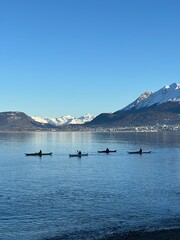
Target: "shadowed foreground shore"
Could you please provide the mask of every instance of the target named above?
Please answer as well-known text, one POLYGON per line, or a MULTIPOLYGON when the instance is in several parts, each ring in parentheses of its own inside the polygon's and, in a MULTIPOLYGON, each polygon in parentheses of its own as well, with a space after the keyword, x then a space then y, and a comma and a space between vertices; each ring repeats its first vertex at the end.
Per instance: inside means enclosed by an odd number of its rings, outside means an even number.
POLYGON ((104 238, 100 239, 103 240, 180 240, 180 229, 172 229, 170 230, 162 230, 150 232, 132 232, 125 234, 120 235, 118 234, 113 234, 112 236, 108 236, 104 238))

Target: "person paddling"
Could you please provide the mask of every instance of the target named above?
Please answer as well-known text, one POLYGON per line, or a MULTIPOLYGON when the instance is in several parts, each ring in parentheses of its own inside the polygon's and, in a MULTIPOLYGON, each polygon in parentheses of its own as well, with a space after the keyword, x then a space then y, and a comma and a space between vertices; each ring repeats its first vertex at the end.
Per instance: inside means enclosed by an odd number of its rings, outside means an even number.
POLYGON ((106 153, 109 153, 109 148, 107 148, 106 151, 106 153))
POLYGON ((81 156, 81 151, 77 151, 79 156, 80 154, 81 156))

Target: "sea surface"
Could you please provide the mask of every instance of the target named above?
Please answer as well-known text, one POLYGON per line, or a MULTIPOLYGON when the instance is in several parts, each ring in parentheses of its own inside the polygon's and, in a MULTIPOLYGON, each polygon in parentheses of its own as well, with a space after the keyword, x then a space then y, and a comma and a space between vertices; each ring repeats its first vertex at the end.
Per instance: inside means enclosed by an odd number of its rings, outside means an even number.
POLYGON ((180 228, 180 132, 149 133, 91 132, 0 132, 0 240, 52 240, 65 239, 77 240, 105 239, 113 234, 121 234, 133 231, 147 231, 163 229, 180 228), (25 153, 38 152, 41 148, 42 152, 53 152, 53 156, 26 156, 25 153), (90 155, 81 158, 75 157, 70 158, 68 153, 76 153, 77 149, 90 155), (145 151, 152 150, 151 154, 138 154, 130 155, 126 151, 135 151, 141 148, 145 151), (117 149, 117 153, 100 154, 96 151, 108 148, 112 150, 117 149))

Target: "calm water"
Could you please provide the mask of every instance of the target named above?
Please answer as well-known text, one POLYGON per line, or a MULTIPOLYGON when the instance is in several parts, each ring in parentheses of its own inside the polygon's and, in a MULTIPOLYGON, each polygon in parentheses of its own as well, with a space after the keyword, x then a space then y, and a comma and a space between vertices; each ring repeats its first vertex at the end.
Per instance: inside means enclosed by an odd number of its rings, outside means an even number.
POLYGON ((180 136, 178 132, 174 133, 72 133, 48 133, 14 132, 12 133, 0 133, 0 239, 7 240, 17 239, 26 240, 69 239, 98 239, 112 233, 118 233, 141 229, 145 230, 180 227, 180 136), (41 149, 45 152, 53 152, 53 156, 33 157, 26 157, 24 153, 37 151, 41 149), (136 155, 128 155, 127 150, 137 150, 141 147, 145 151, 152 150, 152 154, 136 155), (88 152, 90 156, 79 158, 69 158, 69 154, 77 151, 88 152), (108 147, 112 149, 117 149, 117 153, 107 154, 98 154, 96 150, 102 150, 108 147))

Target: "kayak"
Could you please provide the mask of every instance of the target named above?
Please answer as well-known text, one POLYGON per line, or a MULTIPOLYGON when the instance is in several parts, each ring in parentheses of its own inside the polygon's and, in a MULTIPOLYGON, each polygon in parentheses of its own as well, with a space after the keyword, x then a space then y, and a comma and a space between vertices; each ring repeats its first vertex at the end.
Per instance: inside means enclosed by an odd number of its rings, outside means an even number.
POLYGON ((143 153, 147 154, 145 153, 151 153, 151 151, 144 152, 136 151, 132 152, 128 151, 129 154, 145 154, 143 153))
POLYGON ((116 152, 118 150, 112 150, 106 151, 108 150, 101 150, 103 151, 98 151, 98 153, 107 153, 116 152))
POLYGON ((69 154, 69 157, 75 157, 88 156, 88 153, 84 153, 78 154, 79 153, 75 154, 69 154))
POLYGON ((52 152, 48 153, 26 153, 26 156, 39 156, 48 155, 52 155, 52 152))

